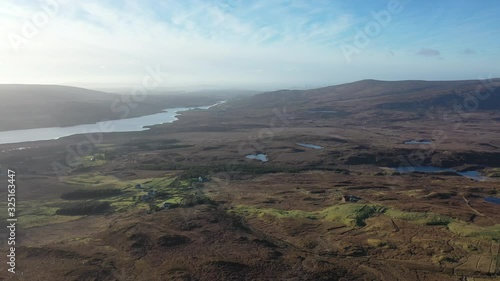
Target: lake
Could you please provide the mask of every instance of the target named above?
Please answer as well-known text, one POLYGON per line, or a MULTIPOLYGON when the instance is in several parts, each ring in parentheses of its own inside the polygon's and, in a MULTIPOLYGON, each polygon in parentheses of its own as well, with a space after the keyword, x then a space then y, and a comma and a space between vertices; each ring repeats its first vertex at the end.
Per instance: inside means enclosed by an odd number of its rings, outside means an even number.
POLYGON ((401 173, 416 172, 430 173, 445 172, 452 172, 465 177, 480 181, 488 178, 483 176, 477 171, 466 171, 460 172, 454 169, 448 168, 443 168, 431 166, 408 166, 406 167, 400 167, 394 168, 397 172, 401 173))
POLYGON ((197 107, 188 107, 170 108, 155 114, 132 118, 104 121, 93 124, 86 124, 64 127, 54 127, 18 130, 4 131, 0 132, 0 144, 7 144, 34 141, 52 140, 73 135, 81 134, 94 133, 129 132, 149 130, 148 126, 170 123, 176 120, 180 112, 197 109, 203 110, 224 103, 224 101, 213 105, 197 107))

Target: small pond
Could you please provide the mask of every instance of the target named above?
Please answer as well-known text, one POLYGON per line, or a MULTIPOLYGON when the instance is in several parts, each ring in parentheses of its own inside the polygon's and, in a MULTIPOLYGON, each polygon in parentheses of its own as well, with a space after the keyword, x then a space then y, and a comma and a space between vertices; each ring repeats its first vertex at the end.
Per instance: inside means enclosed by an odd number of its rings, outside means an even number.
POLYGON ((298 145, 304 147, 316 149, 322 149, 323 147, 317 145, 302 143, 295 143, 298 145))
POLYGON ((480 181, 485 179, 487 178, 483 176, 477 171, 464 171, 460 172, 454 169, 448 168, 443 168, 431 166, 408 166, 406 167, 400 167, 394 168, 397 172, 401 173, 416 172, 430 173, 445 172, 452 172, 465 177, 480 181))
POLYGON ((429 145, 427 144, 432 144, 432 141, 428 140, 412 140, 410 141, 405 141, 404 144, 424 144, 429 145))
POLYGON ((265 154, 249 154, 251 155, 246 155, 246 158, 251 159, 258 160, 262 162, 267 162, 268 160, 267 155, 265 154))
POLYGON ((484 200, 490 203, 496 204, 500 204, 500 198, 496 197, 485 197, 484 200))

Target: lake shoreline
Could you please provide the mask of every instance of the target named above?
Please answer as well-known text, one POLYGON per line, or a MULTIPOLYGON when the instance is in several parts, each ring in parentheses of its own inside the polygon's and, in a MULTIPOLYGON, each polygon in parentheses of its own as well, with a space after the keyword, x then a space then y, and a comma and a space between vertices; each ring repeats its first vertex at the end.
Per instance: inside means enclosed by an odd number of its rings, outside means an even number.
POLYGON ((129 118, 110 120, 105 120, 91 124, 82 124, 73 126, 59 127, 50 127, 27 129, 4 131, 0 131, 0 145, 13 145, 31 142, 35 142, 57 140, 62 138, 85 134, 121 133, 132 132, 150 131, 153 126, 175 122, 181 113, 190 110, 205 110, 223 103, 226 101, 220 101, 214 104, 202 106, 167 108, 158 113, 129 118))

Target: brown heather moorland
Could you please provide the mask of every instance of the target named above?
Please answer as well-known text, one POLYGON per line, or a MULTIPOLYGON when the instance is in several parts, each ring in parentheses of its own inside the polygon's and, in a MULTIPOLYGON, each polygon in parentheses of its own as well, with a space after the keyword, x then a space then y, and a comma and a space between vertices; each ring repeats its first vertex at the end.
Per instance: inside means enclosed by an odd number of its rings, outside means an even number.
POLYGON ((67 149, 82 140, 84 136, 73 136, 51 141, 0 145, 2 170, 7 167, 16 171, 18 188, 17 273, 14 278, 5 270, 0 272, 1 280, 238 280, 426 280, 445 281, 498 280, 500 273, 500 206, 484 199, 499 196, 500 156, 500 79, 485 81, 404 81, 390 82, 370 80, 306 91, 284 90, 235 99, 207 110, 189 110, 173 123, 154 126, 149 131, 106 134, 102 142, 94 145, 89 154, 79 159, 58 177, 54 172, 53 163, 66 163, 67 149), (398 173, 392 168, 409 165, 451 168, 459 172, 478 172, 485 180, 475 180, 448 170, 436 173, 398 173), (266 154, 269 161, 262 163, 244 156, 256 153, 266 154), (404 144, 412 140, 429 140, 431 144, 404 144), (303 147, 299 143, 319 145, 322 149, 303 147), (32 148, 18 151, 12 149, 21 145, 32 148))

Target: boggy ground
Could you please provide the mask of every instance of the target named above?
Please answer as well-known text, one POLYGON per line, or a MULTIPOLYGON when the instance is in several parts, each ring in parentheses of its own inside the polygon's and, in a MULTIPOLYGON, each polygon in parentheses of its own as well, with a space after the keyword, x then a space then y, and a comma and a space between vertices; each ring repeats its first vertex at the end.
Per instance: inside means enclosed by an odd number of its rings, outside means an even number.
MULTIPOLYGON (((371 167, 356 167, 350 173, 330 171, 308 171, 297 173, 278 173, 258 175, 242 173, 240 179, 227 181, 214 175, 211 181, 192 190, 188 188, 184 196, 191 193, 203 194, 200 201, 187 205, 182 200, 178 208, 157 211, 147 215, 147 204, 132 205, 131 194, 103 200, 120 202, 111 213, 74 217, 69 221, 59 220, 57 216, 41 225, 28 226, 20 230, 18 252, 20 280, 459 280, 463 276, 478 278, 493 278, 498 272, 498 208, 483 201, 480 196, 495 192, 496 185, 492 182, 474 182, 457 176, 393 175, 401 180, 388 183, 384 176, 362 176, 372 174, 371 167), (339 199, 342 194, 357 195, 363 199, 355 203, 342 203, 339 199), (442 189, 442 183, 453 184, 454 188, 442 189), (462 198, 467 198, 471 207, 462 198)), ((121 177, 119 186, 126 186, 125 182, 150 182, 152 177, 162 176, 171 179, 177 174, 161 174, 144 171, 135 171, 143 179, 135 180, 136 176, 121 177)), ((165 189, 183 189, 171 186, 172 180, 167 180, 165 189)), ((21 214, 19 223, 28 222, 28 217, 21 214)))
MULTIPOLYGON (((321 90, 319 94, 272 94, 272 99, 253 107, 254 100, 240 100, 206 111, 187 112, 176 122, 139 133, 106 134, 104 140, 92 148, 87 156, 77 159, 58 179, 51 163, 66 163, 67 146, 75 145, 83 137, 75 136, 54 141, 1 146, 0 161, 18 172, 19 189, 18 272, 14 279, 4 271, 0 273, 3 278, 23 280, 495 280, 499 277, 500 207, 484 200, 486 196, 498 196, 499 139, 498 110, 478 110, 459 120, 436 118, 384 107, 372 102, 367 103, 381 108, 378 114, 370 113, 365 103, 350 105, 348 100, 328 102, 321 90), (478 171, 490 177, 484 181, 477 181, 449 173, 427 174, 419 173, 397 174, 390 168, 410 163, 478 171), (267 153, 270 162, 265 163, 243 158, 250 153, 267 153), (433 145, 404 145, 405 140, 430 139, 433 145), (78 215, 61 215, 58 210, 74 207, 80 206, 78 215), (103 212, 85 206, 105 202, 110 205, 103 212), (140 199, 151 189, 158 192, 150 202, 140 199), (362 198, 356 202, 341 202, 345 194, 362 198), (318 150, 297 146, 299 142, 323 146, 318 150), (342 105, 341 114, 331 115, 336 104, 342 105), (69 199, 68 194, 85 194, 86 198, 69 199), (17 146, 32 147, 21 151, 9 150, 17 146), (169 203, 170 209, 161 209, 164 203, 169 203), (209 180, 199 183, 198 176, 209 180), (134 188, 138 184, 144 185, 144 189, 134 188)), ((435 107, 434 112, 446 112, 446 107, 435 107)), ((426 99, 434 98, 427 90, 426 99)), ((269 97, 257 96, 257 101, 269 97)))

